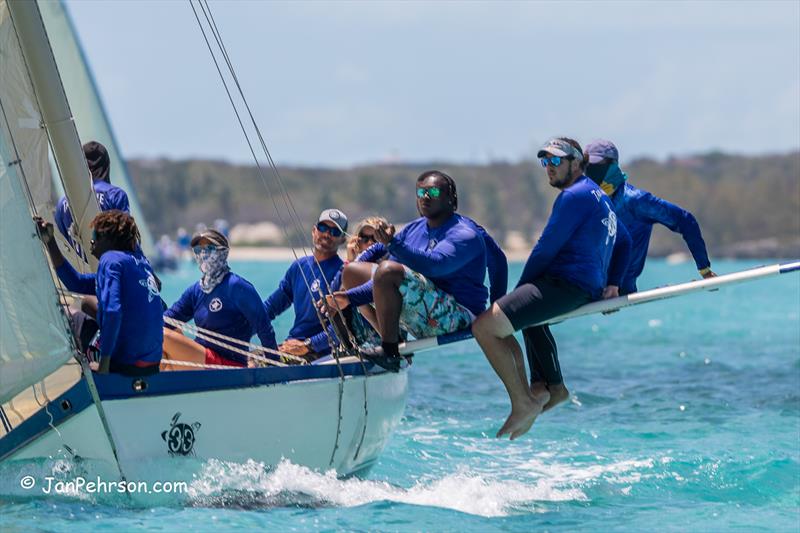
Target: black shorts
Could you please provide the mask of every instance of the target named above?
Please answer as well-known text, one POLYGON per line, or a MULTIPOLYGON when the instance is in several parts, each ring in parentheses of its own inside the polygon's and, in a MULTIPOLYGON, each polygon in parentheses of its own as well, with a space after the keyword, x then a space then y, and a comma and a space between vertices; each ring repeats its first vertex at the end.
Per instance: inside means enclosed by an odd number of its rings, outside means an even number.
POLYGON ((537 279, 532 283, 523 284, 496 301, 503 312, 508 318, 516 331, 569 312, 591 301, 590 295, 576 286, 560 279, 551 277, 543 277, 537 279))

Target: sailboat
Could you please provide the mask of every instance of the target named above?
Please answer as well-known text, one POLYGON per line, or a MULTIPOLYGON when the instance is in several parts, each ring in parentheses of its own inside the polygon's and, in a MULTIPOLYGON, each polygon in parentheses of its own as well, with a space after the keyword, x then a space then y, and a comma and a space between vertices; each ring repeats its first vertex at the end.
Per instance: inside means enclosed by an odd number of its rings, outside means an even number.
POLYGON ((143 379, 91 372, 70 331, 64 297, 36 235, 32 214, 51 218, 53 193, 48 159, 50 151, 73 212, 79 243, 88 250, 88 223, 98 210, 70 106, 43 18, 38 1, 0 0, 0 56, 2 63, 0 142, 0 421, 0 462, 8 463, 69 455, 93 466, 91 470, 124 479, 144 479, 153 472, 153 461, 179 461, 186 458, 241 462, 251 460, 274 466, 283 460, 344 476, 366 471, 376 461, 403 415, 408 387, 407 367, 394 374, 354 357, 328 359, 319 364, 227 370, 201 370, 190 372, 165 372, 143 379))
MULTIPOLYGON (((0 0, 0 56, 3 75, 0 91, 0 367, 0 461, 4 464, 67 456, 111 477, 133 480, 148 479, 160 461, 179 462, 189 460, 257 461, 269 466, 285 460, 319 470, 332 470, 343 476, 365 472, 374 464, 403 416, 408 388, 408 368, 404 363, 399 372, 388 372, 356 357, 333 357, 312 365, 184 372, 163 372, 154 376, 133 378, 112 374, 93 374, 77 349, 67 321, 65 301, 36 234, 31 215, 52 213, 52 179, 48 161, 50 150, 79 227, 78 240, 88 248, 87 223, 98 212, 76 128, 53 49, 42 18, 48 7, 33 1, 0 0)), ((706 290, 715 290, 724 285, 799 271, 800 263, 794 262, 648 291, 588 305, 551 323, 590 313, 608 313, 629 306, 706 290)), ((401 347, 402 353, 417 352, 469 338, 468 330, 436 338, 412 341, 401 347)))

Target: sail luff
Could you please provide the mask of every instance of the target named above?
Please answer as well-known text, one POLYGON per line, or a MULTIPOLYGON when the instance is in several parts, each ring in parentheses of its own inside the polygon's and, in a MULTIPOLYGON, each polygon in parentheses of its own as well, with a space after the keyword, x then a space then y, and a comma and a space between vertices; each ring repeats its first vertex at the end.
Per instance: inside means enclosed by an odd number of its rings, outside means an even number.
POLYGON ((126 190, 130 205, 130 213, 136 220, 141 236, 141 246, 146 255, 150 256, 155 250, 152 236, 147 225, 123 156, 110 122, 99 90, 76 32, 67 8, 61 0, 38 1, 40 11, 61 77, 62 82, 79 136, 84 143, 91 140, 99 141, 107 148, 111 162, 111 182, 126 190))
MULTIPOLYGON (((45 126, 49 135, 54 155, 74 217, 76 237, 85 250, 91 249, 89 223, 99 211, 89 171, 54 57, 47 36, 37 3, 24 0, 9 0, 8 6, 27 66, 45 126)), ((96 269, 96 259, 90 255, 89 259, 91 267, 96 269)))

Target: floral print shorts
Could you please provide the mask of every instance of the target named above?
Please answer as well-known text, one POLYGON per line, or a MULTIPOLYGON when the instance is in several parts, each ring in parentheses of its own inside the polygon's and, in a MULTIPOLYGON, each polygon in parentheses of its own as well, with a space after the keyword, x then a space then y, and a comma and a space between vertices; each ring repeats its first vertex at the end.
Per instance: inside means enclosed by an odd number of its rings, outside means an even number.
POLYGON ((405 276, 399 288, 401 294, 403 298, 403 305, 400 317, 400 326, 418 339, 432 337, 460 330, 469 327, 475 317, 469 310, 458 303, 453 296, 436 287, 434 283, 427 279, 423 275, 405 267, 405 276))

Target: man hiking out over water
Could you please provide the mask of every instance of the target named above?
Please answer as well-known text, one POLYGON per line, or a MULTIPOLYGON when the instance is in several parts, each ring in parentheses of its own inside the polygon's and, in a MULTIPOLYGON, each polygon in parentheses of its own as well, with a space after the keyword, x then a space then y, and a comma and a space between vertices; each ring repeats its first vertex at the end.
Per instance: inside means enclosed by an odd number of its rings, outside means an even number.
POLYGON ((418 339, 433 337, 467 328, 478 314, 485 309, 488 296, 493 300, 505 294, 507 283, 507 261, 501 249, 483 228, 471 219, 456 213, 458 198, 454 180, 442 171, 433 170, 422 173, 416 180, 417 207, 421 216, 395 235, 394 225, 375 227, 375 240, 387 248, 390 256, 376 268, 368 263, 352 263, 346 266, 342 276, 345 292, 335 292, 336 303, 341 309, 350 305, 361 306, 374 301, 382 348, 361 350, 364 355, 390 370, 397 370, 400 364, 399 335, 401 327, 418 339), (488 267, 491 292, 484 284, 488 267))
POLYGON ((622 279, 620 289, 621 295, 637 292, 636 281, 643 271, 652 230, 654 224, 660 223, 674 232, 680 233, 688 246, 700 275, 704 278, 717 276, 712 270, 698 222, 691 213, 646 191, 641 190, 627 183, 627 176, 619 166, 619 154, 616 146, 609 140, 598 140, 586 146, 588 161, 586 175, 596 183, 609 195, 618 218, 626 227, 632 239, 632 247, 628 269, 622 279))
POLYGON ((508 434, 512 440, 526 433, 541 412, 565 400, 569 394, 563 382, 555 341, 547 325, 537 325, 547 320, 571 311, 593 300, 618 296, 618 283, 625 270, 630 249, 630 240, 623 226, 618 224, 609 199, 594 182, 582 175, 584 158, 579 144, 570 138, 555 138, 537 153, 546 170, 550 185, 561 190, 555 201, 549 221, 528 259, 516 288, 496 302, 473 323, 472 332, 490 363, 506 387, 512 405, 511 414, 498 432, 498 437, 508 434), (530 386, 526 375, 521 348, 513 334, 522 328, 531 374, 530 386))

